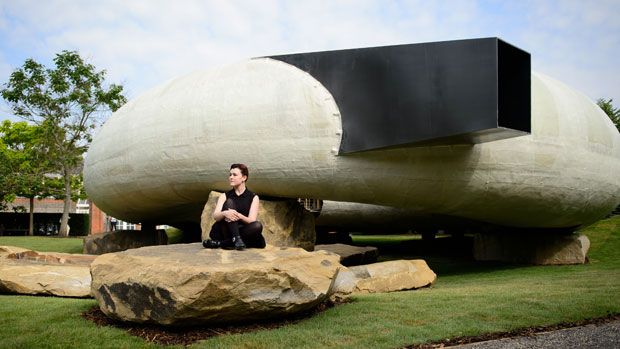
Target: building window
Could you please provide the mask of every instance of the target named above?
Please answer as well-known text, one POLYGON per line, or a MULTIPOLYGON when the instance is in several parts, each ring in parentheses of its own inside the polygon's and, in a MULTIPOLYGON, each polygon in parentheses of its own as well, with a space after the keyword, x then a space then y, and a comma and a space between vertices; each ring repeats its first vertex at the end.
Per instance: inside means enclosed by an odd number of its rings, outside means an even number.
POLYGON ((77 203, 76 204, 76 213, 81 214, 89 214, 89 204, 88 200, 84 199, 79 199, 77 203))
POLYGON ((117 227, 118 230, 135 230, 136 226, 135 224, 119 220, 117 224, 118 224, 117 227))

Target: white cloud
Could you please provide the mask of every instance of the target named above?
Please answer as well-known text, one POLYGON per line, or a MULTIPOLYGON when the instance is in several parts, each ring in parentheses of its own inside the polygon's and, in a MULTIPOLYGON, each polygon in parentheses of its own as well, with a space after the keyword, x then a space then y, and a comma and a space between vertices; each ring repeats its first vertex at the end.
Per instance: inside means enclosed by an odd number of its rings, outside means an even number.
MULTIPOLYGON (((0 52, 0 77, 4 77, 0 82, 0 88, 5 81, 5 79, 9 77, 13 70, 11 66, 6 60, 2 52, 0 52)), ((9 119, 13 121, 17 121, 20 120, 16 117, 13 117, 9 106, 5 102, 1 97, 0 100, 0 120, 9 119)))
POLYGON ((602 97, 614 97, 615 101, 620 101, 620 70, 614 62, 620 51, 620 24, 614 19, 620 8, 620 3, 605 2, 589 3, 574 1, 560 2, 560 6, 542 1, 532 2, 527 24, 519 33, 520 41, 528 44, 532 53, 533 67, 564 82, 594 99, 602 97))

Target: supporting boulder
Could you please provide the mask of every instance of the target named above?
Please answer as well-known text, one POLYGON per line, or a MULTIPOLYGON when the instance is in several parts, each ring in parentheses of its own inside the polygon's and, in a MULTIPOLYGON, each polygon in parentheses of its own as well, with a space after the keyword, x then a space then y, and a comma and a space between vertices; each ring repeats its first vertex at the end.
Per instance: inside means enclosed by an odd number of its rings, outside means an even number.
MULTIPOLYGON (((259 208, 258 219, 263 224, 263 235, 267 244, 282 247, 299 247, 313 252, 316 238, 314 219, 314 215, 310 212, 306 210, 294 199, 271 200, 261 199, 259 208)), ((205 205, 201 217, 201 221, 202 239, 208 239, 210 230, 215 221, 212 216, 214 210, 218 199, 221 193, 217 192, 211 192, 205 205)))
POLYGON ((106 253, 117 252, 140 247, 158 245, 165 245, 168 243, 167 236, 163 230, 119 230, 86 236, 84 239, 83 253, 87 254, 100 255, 106 253))
POLYGON ((219 324, 259 320, 296 314, 313 308, 328 298, 332 292, 333 282, 341 266, 338 262, 338 256, 323 251, 309 252, 299 248, 282 248, 270 246, 264 249, 248 249, 243 251, 204 249, 200 243, 147 247, 103 255, 97 258, 91 266, 93 295, 98 301, 101 309, 106 315, 123 321, 169 325, 194 325, 215 323, 219 324))
POLYGON ((500 261, 505 262, 544 265, 582 264, 587 261, 587 255, 590 245, 590 241, 585 235, 575 234, 543 234, 525 233, 517 234, 485 233, 475 235, 473 251, 475 259, 479 261, 500 261))

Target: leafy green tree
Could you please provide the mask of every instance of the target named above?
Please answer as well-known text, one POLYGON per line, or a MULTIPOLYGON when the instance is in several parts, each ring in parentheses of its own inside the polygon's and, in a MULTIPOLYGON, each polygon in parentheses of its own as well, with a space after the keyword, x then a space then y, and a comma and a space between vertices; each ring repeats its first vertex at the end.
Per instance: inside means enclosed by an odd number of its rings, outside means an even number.
POLYGON ((64 198, 64 205, 59 236, 68 236, 68 221, 71 204, 71 197, 75 195, 72 185, 72 179, 81 172, 83 156, 87 150, 92 138, 91 132, 112 112, 121 107, 127 101, 122 92, 124 88, 120 85, 112 84, 105 86, 105 70, 98 71, 93 65, 85 62, 76 51, 63 51, 54 58, 54 69, 48 68, 32 59, 27 59, 21 68, 14 70, 0 92, 11 108, 14 114, 41 127, 43 131, 45 143, 49 146, 48 155, 53 168, 63 178, 64 198))
POLYGON ((0 134, 4 148, 4 165, 7 169, 4 179, 5 189, 11 192, 11 199, 17 196, 29 198, 29 235, 33 236, 34 226, 34 199, 48 196, 49 184, 46 180, 46 176, 52 169, 47 154, 49 149, 43 141, 43 133, 41 127, 23 122, 12 123, 6 119, 0 126, 0 134))
POLYGON ((614 108, 613 104, 612 103, 613 99, 607 99, 599 98, 596 103, 608 116, 612 121, 615 125, 619 132, 620 132, 620 108, 614 108))
POLYGON ((11 182, 12 178, 10 176, 12 172, 12 168, 10 165, 10 154, 7 145, 3 141, 2 137, 0 137, 0 209, 4 210, 7 206, 6 204, 13 201, 15 196, 13 188, 14 187, 11 182))

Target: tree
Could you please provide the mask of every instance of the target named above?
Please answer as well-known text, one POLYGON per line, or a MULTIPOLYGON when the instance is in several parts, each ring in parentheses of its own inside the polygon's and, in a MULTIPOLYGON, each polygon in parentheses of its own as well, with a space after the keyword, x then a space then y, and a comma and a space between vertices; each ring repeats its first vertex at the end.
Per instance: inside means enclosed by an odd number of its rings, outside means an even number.
POLYGON ((615 108, 612 104, 613 99, 608 99, 606 100, 600 97, 597 101, 597 105, 605 112, 615 125, 618 131, 620 132, 620 108, 615 108))
POLYGON ((105 86, 105 70, 97 71, 93 65, 85 62, 76 51, 63 51, 54 57, 55 69, 49 69, 32 59, 27 59, 21 68, 14 70, 0 92, 11 108, 14 114, 41 127, 43 132, 45 143, 49 145, 48 155, 53 167, 63 178, 64 204, 59 236, 68 236, 68 222, 71 199, 74 194, 71 183, 73 177, 81 172, 83 157, 92 139, 91 133, 103 119, 127 102, 122 93, 123 89, 121 85, 112 84, 105 86))
POLYGON ((10 165, 10 157, 9 153, 8 148, 4 143, 2 138, 0 136, 0 209, 4 210, 7 206, 5 205, 9 202, 12 202, 15 196, 10 176, 12 172, 12 169, 10 165))
POLYGON ((0 126, 0 134, 3 147, 5 173, 3 182, 5 190, 11 194, 11 201, 16 195, 29 198, 29 235, 33 236, 34 228, 34 199, 47 196, 50 188, 45 176, 52 170, 47 154, 49 149, 43 141, 43 133, 41 127, 23 122, 12 123, 6 119, 0 126))

